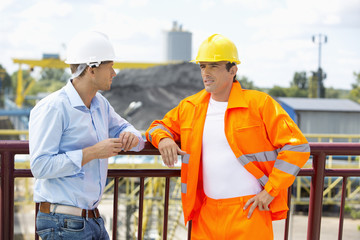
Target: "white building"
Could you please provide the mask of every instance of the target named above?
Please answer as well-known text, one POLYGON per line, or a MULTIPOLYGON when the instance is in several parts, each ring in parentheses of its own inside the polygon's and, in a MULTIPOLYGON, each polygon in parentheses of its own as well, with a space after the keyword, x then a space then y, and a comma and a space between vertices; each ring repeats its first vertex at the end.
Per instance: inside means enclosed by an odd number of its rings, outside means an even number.
POLYGON ((277 100, 297 124, 303 133, 316 134, 360 134, 360 104, 357 103, 348 99, 337 99, 315 98, 293 98, 279 97, 277 100))

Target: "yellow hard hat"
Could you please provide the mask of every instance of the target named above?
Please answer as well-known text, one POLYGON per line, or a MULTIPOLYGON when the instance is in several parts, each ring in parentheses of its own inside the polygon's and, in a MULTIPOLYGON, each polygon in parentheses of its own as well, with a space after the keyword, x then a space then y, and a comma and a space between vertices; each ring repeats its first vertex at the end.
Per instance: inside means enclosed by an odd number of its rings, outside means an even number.
POLYGON ((213 62, 226 61, 233 62, 240 65, 240 61, 238 58, 238 54, 237 49, 234 43, 229 39, 219 34, 213 34, 204 41, 201 45, 198 52, 196 59, 191 61, 196 63, 203 62, 213 62))

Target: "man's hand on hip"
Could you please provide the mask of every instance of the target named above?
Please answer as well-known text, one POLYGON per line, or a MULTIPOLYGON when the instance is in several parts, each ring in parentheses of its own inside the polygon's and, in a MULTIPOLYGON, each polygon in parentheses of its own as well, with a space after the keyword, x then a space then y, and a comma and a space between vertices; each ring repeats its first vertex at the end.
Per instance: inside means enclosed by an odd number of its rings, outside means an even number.
POLYGON ((266 190, 264 190, 262 191, 252 198, 248 200, 244 207, 244 211, 245 210, 252 204, 249 210, 248 217, 249 219, 256 207, 258 207, 260 211, 269 211, 269 205, 272 201, 275 198, 269 194, 266 190))

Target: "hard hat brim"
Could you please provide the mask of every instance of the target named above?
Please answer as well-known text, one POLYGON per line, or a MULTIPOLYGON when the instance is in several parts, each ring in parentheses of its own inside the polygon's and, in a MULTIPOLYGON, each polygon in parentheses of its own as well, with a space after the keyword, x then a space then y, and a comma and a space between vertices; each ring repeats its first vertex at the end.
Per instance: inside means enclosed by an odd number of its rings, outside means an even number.
POLYGON ((220 60, 208 59, 203 59, 199 60, 195 59, 195 60, 188 61, 190 62, 198 64, 200 62, 219 62, 223 61, 227 62, 236 63, 237 65, 241 63, 241 61, 237 60, 239 61, 233 61, 226 59, 221 60, 220 58, 220 60))

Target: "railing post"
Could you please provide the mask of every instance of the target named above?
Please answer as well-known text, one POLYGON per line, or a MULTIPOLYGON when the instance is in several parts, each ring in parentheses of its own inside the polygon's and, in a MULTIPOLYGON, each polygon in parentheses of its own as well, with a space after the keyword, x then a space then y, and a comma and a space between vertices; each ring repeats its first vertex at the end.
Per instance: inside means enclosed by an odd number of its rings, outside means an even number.
POLYGON ((291 185, 288 189, 288 198, 287 202, 288 206, 289 209, 287 213, 287 217, 285 221, 284 240, 288 240, 289 236, 289 230, 291 211, 291 192, 293 188, 291 185))
POLYGON ((0 234, 1 240, 13 240, 14 220, 14 158, 13 160, 14 154, 6 151, 2 153, 1 158, 1 205, 0 234))
POLYGON ((113 239, 117 239, 117 233, 118 215, 118 207, 119 189, 118 182, 119 184, 119 179, 120 178, 116 177, 114 179, 114 194, 113 211, 113 216, 112 235, 113 239))
POLYGON ((345 206, 346 194, 347 177, 345 176, 343 177, 342 190, 341 201, 340 210, 339 223, 338 240, 342 240, 343 230, 344 211, 345 206))
POLYGON ((34 229, 35 233, 35 240, 39 240, 39 236, 36 232, 36 222, 37 214, 39 211, 40 204, 39 203, 35 203, 35 219, 34 217, 35 227, 34 229))
POLYGON ((143 230, 142 232, 143 222, 143 211, 144 193, 144 182, 145 178, 144 177, 140 177, 140 182, 139 199, 139 208, 138 225, 138 240, 142 240, 143 230))
POLYGON ((191 240, 191 236, 192 226, 192 220, 191 220, 189 221, 188 222, 188 238, 186 239, 191 240))
POLYGON ((170 182, 170 178, 168 177, 166 177, 165 191, 164 208, 164 212, 163 229, 163 240, 167 240, 168 221, 168 217, 169 201, 170 182))
POLYGON ((309 208, 308 222, 307 239, 310 240, 319 240, 320 238, 321 221, 322 211, 323 192, 325 172, 325 168, 326 154, 323 152, 313 155, 313 163, 314 174, 311 181, 310 195, 309 208))

